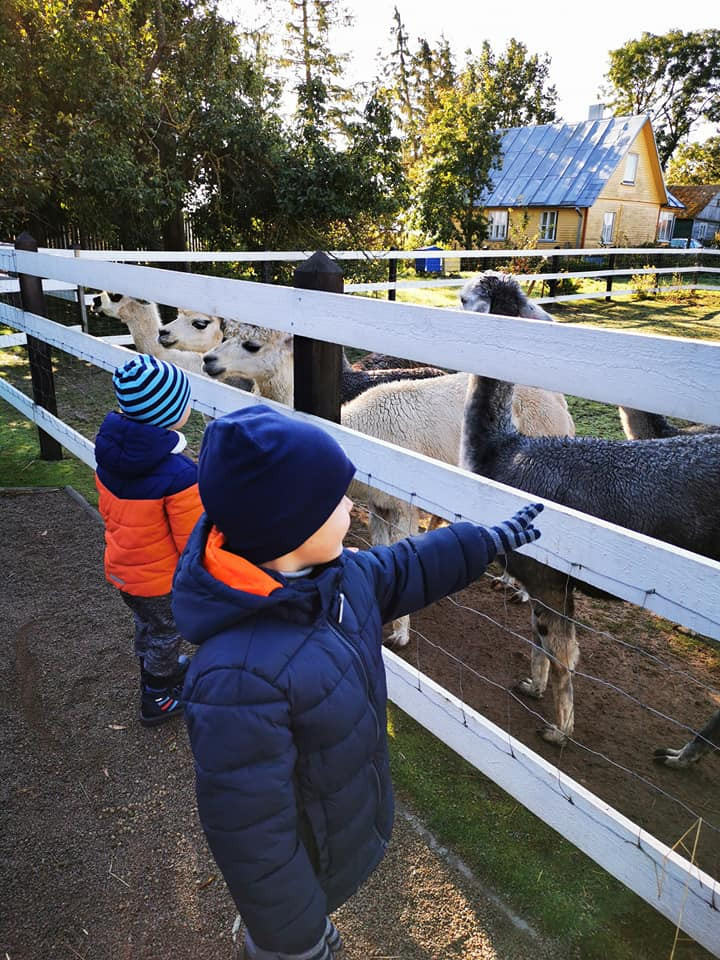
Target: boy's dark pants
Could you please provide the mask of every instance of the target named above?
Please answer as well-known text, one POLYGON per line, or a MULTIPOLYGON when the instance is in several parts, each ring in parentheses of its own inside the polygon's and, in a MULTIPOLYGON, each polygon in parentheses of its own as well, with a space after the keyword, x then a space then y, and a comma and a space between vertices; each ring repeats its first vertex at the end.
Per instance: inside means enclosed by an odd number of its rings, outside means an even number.
POLYGON ((157 677, 170 677, 178 670, 178 653, 181 643, 181 638, 174 620, 171 608, 171 594, 154 597, 146 597, 134 596, 120 591, 123 601, 132 611, 135 623, 134 653, 137 657, 142 658, 144 671, 157 677))

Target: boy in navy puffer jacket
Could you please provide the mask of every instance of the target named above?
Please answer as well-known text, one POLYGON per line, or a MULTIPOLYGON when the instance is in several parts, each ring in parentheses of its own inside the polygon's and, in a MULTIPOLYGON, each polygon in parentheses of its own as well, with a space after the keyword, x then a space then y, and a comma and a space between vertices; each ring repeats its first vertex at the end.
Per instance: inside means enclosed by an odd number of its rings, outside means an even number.
POLYGON ((388 546, 357 552, 342 549, 352 504, 345 494, 355 469, 338 444, 319 428, 258 405, 221 417, 206 428, 199 460, 199 490, 205 510, 179 562, 173 586, 173 611, 184 638, 201 646, 192 661, 184 686, 185 711, 195 763, 198 810, 206 838, 246 926, 245 956, 251 960, 331 960, 341 948, 340 936, 327 916, 352 895, 383 858, 392 828, 393 804, 386 737, 386 686, 382 655, 382 624, 457 591, 479 577, 495 556, 536 540, 541 535, 531 524, 542 505, 527 506, 510 520, 490 528, 463 522, 388 546))

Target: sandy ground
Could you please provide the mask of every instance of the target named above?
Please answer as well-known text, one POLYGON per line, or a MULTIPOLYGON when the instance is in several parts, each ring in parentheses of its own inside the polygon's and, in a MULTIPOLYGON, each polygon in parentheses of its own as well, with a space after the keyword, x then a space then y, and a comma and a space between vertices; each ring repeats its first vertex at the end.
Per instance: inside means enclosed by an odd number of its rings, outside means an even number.
MULTIPOLYGON (((5 579, 0 600, 0 956, 5 960, 219 960, 239 955, 230 935, 235 911, 205 844, 195 811, 191 758, 182 722, 147 731, 137 723, 138 691, 128 612, 102 575, 102 532, 97 520, 64 490, 28 493, 1 491, 2 525, 0 564, 5 579)), ((401 809, 388 856, 369 883, 334 916, 347 942, 345 960, 542 960, 568 956, 509 918, 509 912, 452 858, 433 850, 433 840, 401 809)))

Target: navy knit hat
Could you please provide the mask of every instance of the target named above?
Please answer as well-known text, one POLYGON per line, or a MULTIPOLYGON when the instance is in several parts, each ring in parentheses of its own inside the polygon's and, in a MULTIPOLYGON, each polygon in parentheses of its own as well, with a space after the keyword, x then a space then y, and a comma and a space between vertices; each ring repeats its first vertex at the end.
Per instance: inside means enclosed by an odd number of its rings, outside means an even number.
POLYGON ((173 365, 148 354, 139 354, 114 371, 113 383, 120 408, 125 415, 134 420, 162 427, 166 427, 176 423, 182 418, 190 399, 190 383, 184 371, 173 365))
POLYGON ((230 548, 251 562, 260 563, 281 557, 297 548, 322 526, 341 501, 355 472, 355 468, 338 443, 320 428, 278 413, 262 403, 228 414, 208 424, 205 430, 199 456, 198 479, 200 496, 208 518, 223 533, 230 548))

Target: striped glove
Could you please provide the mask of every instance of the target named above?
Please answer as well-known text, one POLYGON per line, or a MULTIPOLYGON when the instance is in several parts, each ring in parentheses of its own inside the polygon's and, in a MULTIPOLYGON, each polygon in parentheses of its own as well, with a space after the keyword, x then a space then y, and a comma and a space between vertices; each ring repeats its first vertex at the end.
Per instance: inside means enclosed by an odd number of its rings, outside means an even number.
POLYGON ((298 954, 292 954, 265 950, 255 945, 246 931, 245 956, 250 960, 333 960, 340 955, 343 945, 340 934, 333 922, 326 918, 326 928, 319 942, 308 950, 298 954))
POLYGON ((544 504, 536 503, 525 506, 509 519, 495 526, 485 528, 495 543, 498 554, 506 554, 516 549, 539 539, 542 533, 533 526, 532 522, 539 513, 544 509, 544 504))

